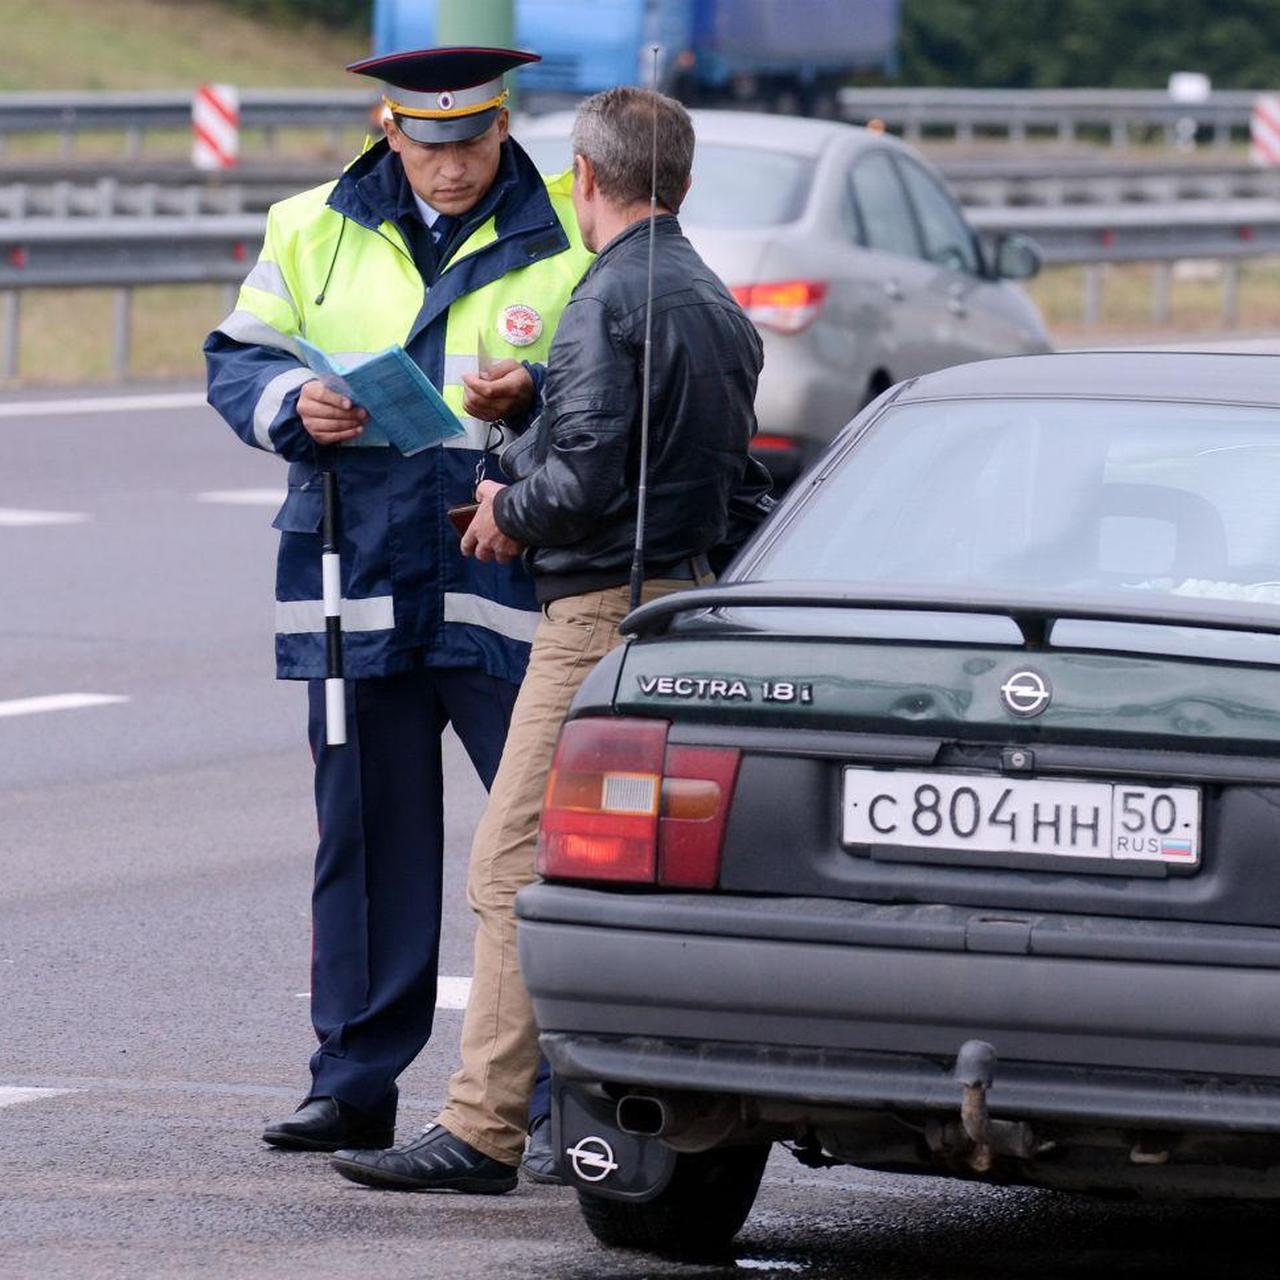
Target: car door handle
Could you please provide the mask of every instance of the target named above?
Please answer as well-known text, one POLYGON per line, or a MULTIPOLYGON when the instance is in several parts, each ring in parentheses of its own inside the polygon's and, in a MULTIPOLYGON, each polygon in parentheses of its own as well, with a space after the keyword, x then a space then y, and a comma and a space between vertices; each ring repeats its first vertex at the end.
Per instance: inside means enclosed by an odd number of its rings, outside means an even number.
POLYGON ((899 281, 895 277, 883 282, 883 287, 884 291, 888 297, 895 301, 902 301, 905 296, 904 291, 899 281))
POLYGON ((959 317, 967 316, 968 308, 964 296, 964 287, 960 285, 953 285, 948 291, 947 305, 950 312, 959 317))

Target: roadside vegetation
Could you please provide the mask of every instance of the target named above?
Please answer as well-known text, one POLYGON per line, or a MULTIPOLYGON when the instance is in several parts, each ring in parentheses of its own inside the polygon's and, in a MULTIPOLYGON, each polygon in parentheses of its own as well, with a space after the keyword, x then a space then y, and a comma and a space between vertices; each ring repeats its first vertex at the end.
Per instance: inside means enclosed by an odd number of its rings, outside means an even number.
POLYGON ((343 66, 369 51, 367 30, 351 27, 336 30, 298 17, 285 21, 234 13, 216 0, 4 0, 4 50, 0 60, 0 91, 186 89, 203 82, 224 81, 246 87, 351 87, 343 66))

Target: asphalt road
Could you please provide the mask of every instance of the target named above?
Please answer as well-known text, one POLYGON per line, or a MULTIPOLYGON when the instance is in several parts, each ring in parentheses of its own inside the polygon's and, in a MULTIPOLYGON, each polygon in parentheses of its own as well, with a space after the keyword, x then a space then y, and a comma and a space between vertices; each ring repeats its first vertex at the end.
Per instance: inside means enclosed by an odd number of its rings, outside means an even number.
MULTIPOLYGON (((1276 1276, 1274 1214, 1256 1209, 1109 1204, 1042 1192, 804 1168, 779 1151, 733 1258, 720 1268, 686 1267, 598 1250, 579 1221, 572 1193, 527 1185, 503 1198, 405 1196, 361 1190, 329 1173, 323 1157, 269 1151, 256 1137, 263 1123, 292 1108, 306 1087, 309 866, 313 833, 302 690, 271 680, 272 493, 283 486, 281 465, 246 448, 192 398, 129 404, 0 401, 0 1277, 267 1277, 595 1280, 617 1277, 754 1275, 933 1279, 1276 1276)), ((448 913, 441 972, 466 978, 470 927, 461 898, 462 865, 484 796, 455 742, 449 745, 448 913)), ((461 1014, 443 1008, 433 1042, 403 1080, 402 1135, 432 1116, 453 1058, 461 1014)))

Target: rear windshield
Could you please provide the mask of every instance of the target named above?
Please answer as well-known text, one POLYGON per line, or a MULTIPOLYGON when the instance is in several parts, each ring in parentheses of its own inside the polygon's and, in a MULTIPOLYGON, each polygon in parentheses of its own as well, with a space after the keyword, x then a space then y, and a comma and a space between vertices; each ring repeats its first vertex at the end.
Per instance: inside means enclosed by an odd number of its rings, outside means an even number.
MULTIPOLYGON (((684 225, 717 228, 752 228, 776 226, 793 222, 800 216, 806 200, 814 164, 813 159, 775 150, 698 142, 696 147, 692 186, 679 215, 684 225)), ((544 174, 564 171, 573 162, 568 138, 521 138, 521 144, 544 174)))
POLYGON ((889 409, 746 574, 752 578, 867 583, 961 592, 967 588, 1168 602, 1171 617, 1187 602, 1275 606, 1280 621, 1280 414, 1276 410, 1163 403, 1028 400, 921 403, 889 409))

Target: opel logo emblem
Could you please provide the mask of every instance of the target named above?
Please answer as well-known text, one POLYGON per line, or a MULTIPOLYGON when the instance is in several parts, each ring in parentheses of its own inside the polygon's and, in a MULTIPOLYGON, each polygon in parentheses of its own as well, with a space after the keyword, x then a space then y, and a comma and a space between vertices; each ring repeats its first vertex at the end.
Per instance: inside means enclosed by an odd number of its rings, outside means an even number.
POLYGON ((1027 718, 1039 715, 1049 706, 1053 691, 1047 678, 1034 670, 1024 669, 1011 674, 1002 686, 1000 691, 1006 707, 1014 715, 1027 718))
POLYGON ((583 1137, 575 1146, 566 1149, 566 1154, 571 1160, 574 1174, 581 1180, 589 1182, 597 1182, 602 1181, 618 1168, 613 1149, 604 1139, 594 1136, 583 1137))

